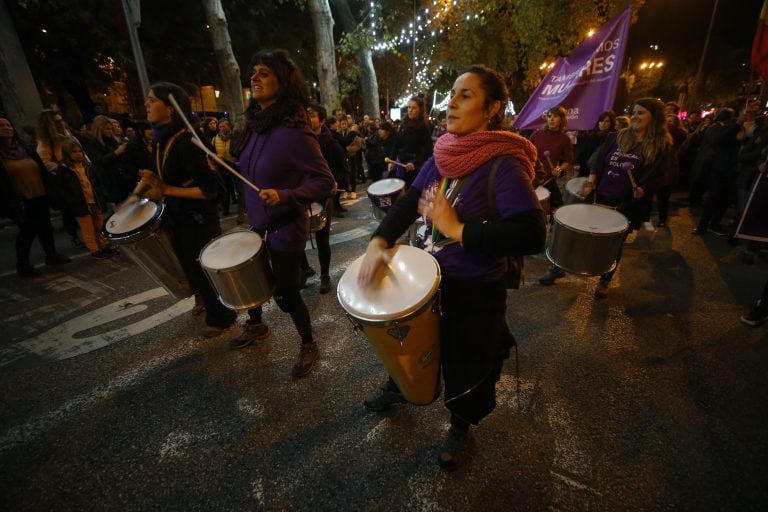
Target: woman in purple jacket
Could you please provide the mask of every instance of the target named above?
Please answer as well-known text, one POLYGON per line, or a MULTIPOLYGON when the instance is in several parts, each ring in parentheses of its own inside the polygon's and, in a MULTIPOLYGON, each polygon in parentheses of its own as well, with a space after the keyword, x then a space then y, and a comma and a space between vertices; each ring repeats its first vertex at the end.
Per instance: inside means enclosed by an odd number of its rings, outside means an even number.
MULTIPOLYGON (((281 310, 289 313, 301 339, 298 357, 291 373, 295 380, 310 372, 319 355, 312 331, 309 312, 299 292, 303 283, 302 264, 305 245, 309 237, 309 219, 307 205, 329 195, 334 187, 334 179, 307 118, 308 98, 304 78, 285 50, 261 51, 253 57, 251 64, 252 105, 246 111, 246 127, 234 145, 238 155, 242 174, 260 189, 259 193, 245 186, 246 209, 252 230, 266 238, 266 245, 276 283, 274 298, 281 310)), ((262 309, 258 307, 249 311, 249 318, 240 334, 232 339, 232 348, 240 348, 270 335, 269 329, 262 321, 262 309)))
MULTIPOLYGON (((492 412, 495 406, 495 385, 499 381, 503 364, 514 342, 506 322, 506 287, 503 280, 509 255, 533 254, 541 250, 545 239, 544 217, 532 186, 537 151, 531 143, 518 135, 501 130, 509 92, 497 71, 475 64, 456 79, 447 109, 448 133, 437 139, 433 157, 424 164, 410 189, 389 211, 369 243, 357 280, 363 286, 369 284, 378 267, 391 259, 396 240, 421 213, 428 217, 428 234, 423 246, 437 259, 441 271, 440 296, 442 312, 440 338, 445 403, 450 412, 450 429, 438 457, 439 467, 449 470, 456 468, 470 427, 492 412), (491 173, 495 162, 498 166, 495 176, 491 173), (437 183, 444 192, 434 192, 437 183)), ((391 377, 380 394, 363 403, 367 410, 381 412, 405 400, 391 377)))

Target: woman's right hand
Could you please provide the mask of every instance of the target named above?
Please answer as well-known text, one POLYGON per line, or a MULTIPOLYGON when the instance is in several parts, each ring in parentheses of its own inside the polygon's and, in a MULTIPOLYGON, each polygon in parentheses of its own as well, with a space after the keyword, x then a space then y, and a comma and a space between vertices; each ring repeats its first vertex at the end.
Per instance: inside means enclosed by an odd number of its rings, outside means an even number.
POLYGON ((363 286, 370 284, 379 267, 388 263, 392 259, 394 250, 388 248, 386 240, 383 237, 377 236, 372 238, 368 245, 361 265, 357 277, 357 283, 363 286))

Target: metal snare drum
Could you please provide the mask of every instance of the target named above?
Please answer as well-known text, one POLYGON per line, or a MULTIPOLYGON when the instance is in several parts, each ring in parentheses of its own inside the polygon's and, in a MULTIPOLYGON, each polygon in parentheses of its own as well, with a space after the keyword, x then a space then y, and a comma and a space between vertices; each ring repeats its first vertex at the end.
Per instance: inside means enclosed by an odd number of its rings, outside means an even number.
POLYGON ((548 215, 550 210, 550 198, 551 192, 546 188, 542 186, 538 186, 535 190, 536 195, 538 200, 545 215, 548 215))
POLYGON ((275 285, 274 277, 266 255, 266 245, 259 234, 251 231, 234 231, 222 235, 210 241, 200 252, 200 264, 224 306, 234 310, 247 310, 261 305, 268 301, 272 296, 275 285))
POLYGON ((577 177, 568 181, 565 186, 563 201, 565 205, 581 203, 586 203, 587 199, 586 197, 581 196, 581 191, 588 178, 586 177, 577 177))
POLYGON ((588 204, 571 204, 559 208, 555 213, 550 244, 546 251, 547 256, 553 264, 569 272, 586 276, 601 275, 615 268, 617 259, 630 223, 624 215, 612 209, 588 204))
POLYGON ((405 192, 405 181, 401 179, 393 178, 379 180, 368 186, 367 193, 372 205, 373 214, 376 219, 381 220, 385 217, 388 210, 405 192))
POLYGON ((119 245, 129 257, 153 279, 175 297, 181 299, 193 294, 185 274, 173 248, 170 234, 163 224, 162 217, 166 206, 146 199, 141 199, 135 203, 114 212, 105 222, 103 233, 107 239, 119 245))

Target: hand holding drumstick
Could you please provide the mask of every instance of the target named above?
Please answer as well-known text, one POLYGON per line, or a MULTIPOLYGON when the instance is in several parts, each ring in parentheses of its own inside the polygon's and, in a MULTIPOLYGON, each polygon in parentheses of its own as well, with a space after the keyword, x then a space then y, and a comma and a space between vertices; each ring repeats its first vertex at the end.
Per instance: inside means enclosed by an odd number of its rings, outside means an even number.
POLYGON ((621 167, 626 171, 633 188, 633 198, 638 199, 644 197, 644 190, 638 186, 633 175, 632 170, 634 169, 634 165, 630 162, 624 162, 621 167))
POLYGON ((401 162, 396 161, 390 158, 386 157, 385 162, 391 165, 396 165, 404 168, 408 171, 412 171, 416 169, 413 163, 408 163, 404 164, 401 162))

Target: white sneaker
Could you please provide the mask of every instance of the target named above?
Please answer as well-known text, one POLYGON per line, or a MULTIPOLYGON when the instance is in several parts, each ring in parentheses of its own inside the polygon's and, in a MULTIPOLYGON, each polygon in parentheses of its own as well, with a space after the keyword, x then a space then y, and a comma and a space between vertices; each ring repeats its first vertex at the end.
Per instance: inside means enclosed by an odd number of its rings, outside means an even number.
POLYGON ((340 198, 340 200, 346 200, 348 197, 348 193, 346 192, 342 192, 340 198))
POLYGON ((357 198, 356 192, 351 192, 349 195, 349 199, 354 200, 357 198))

